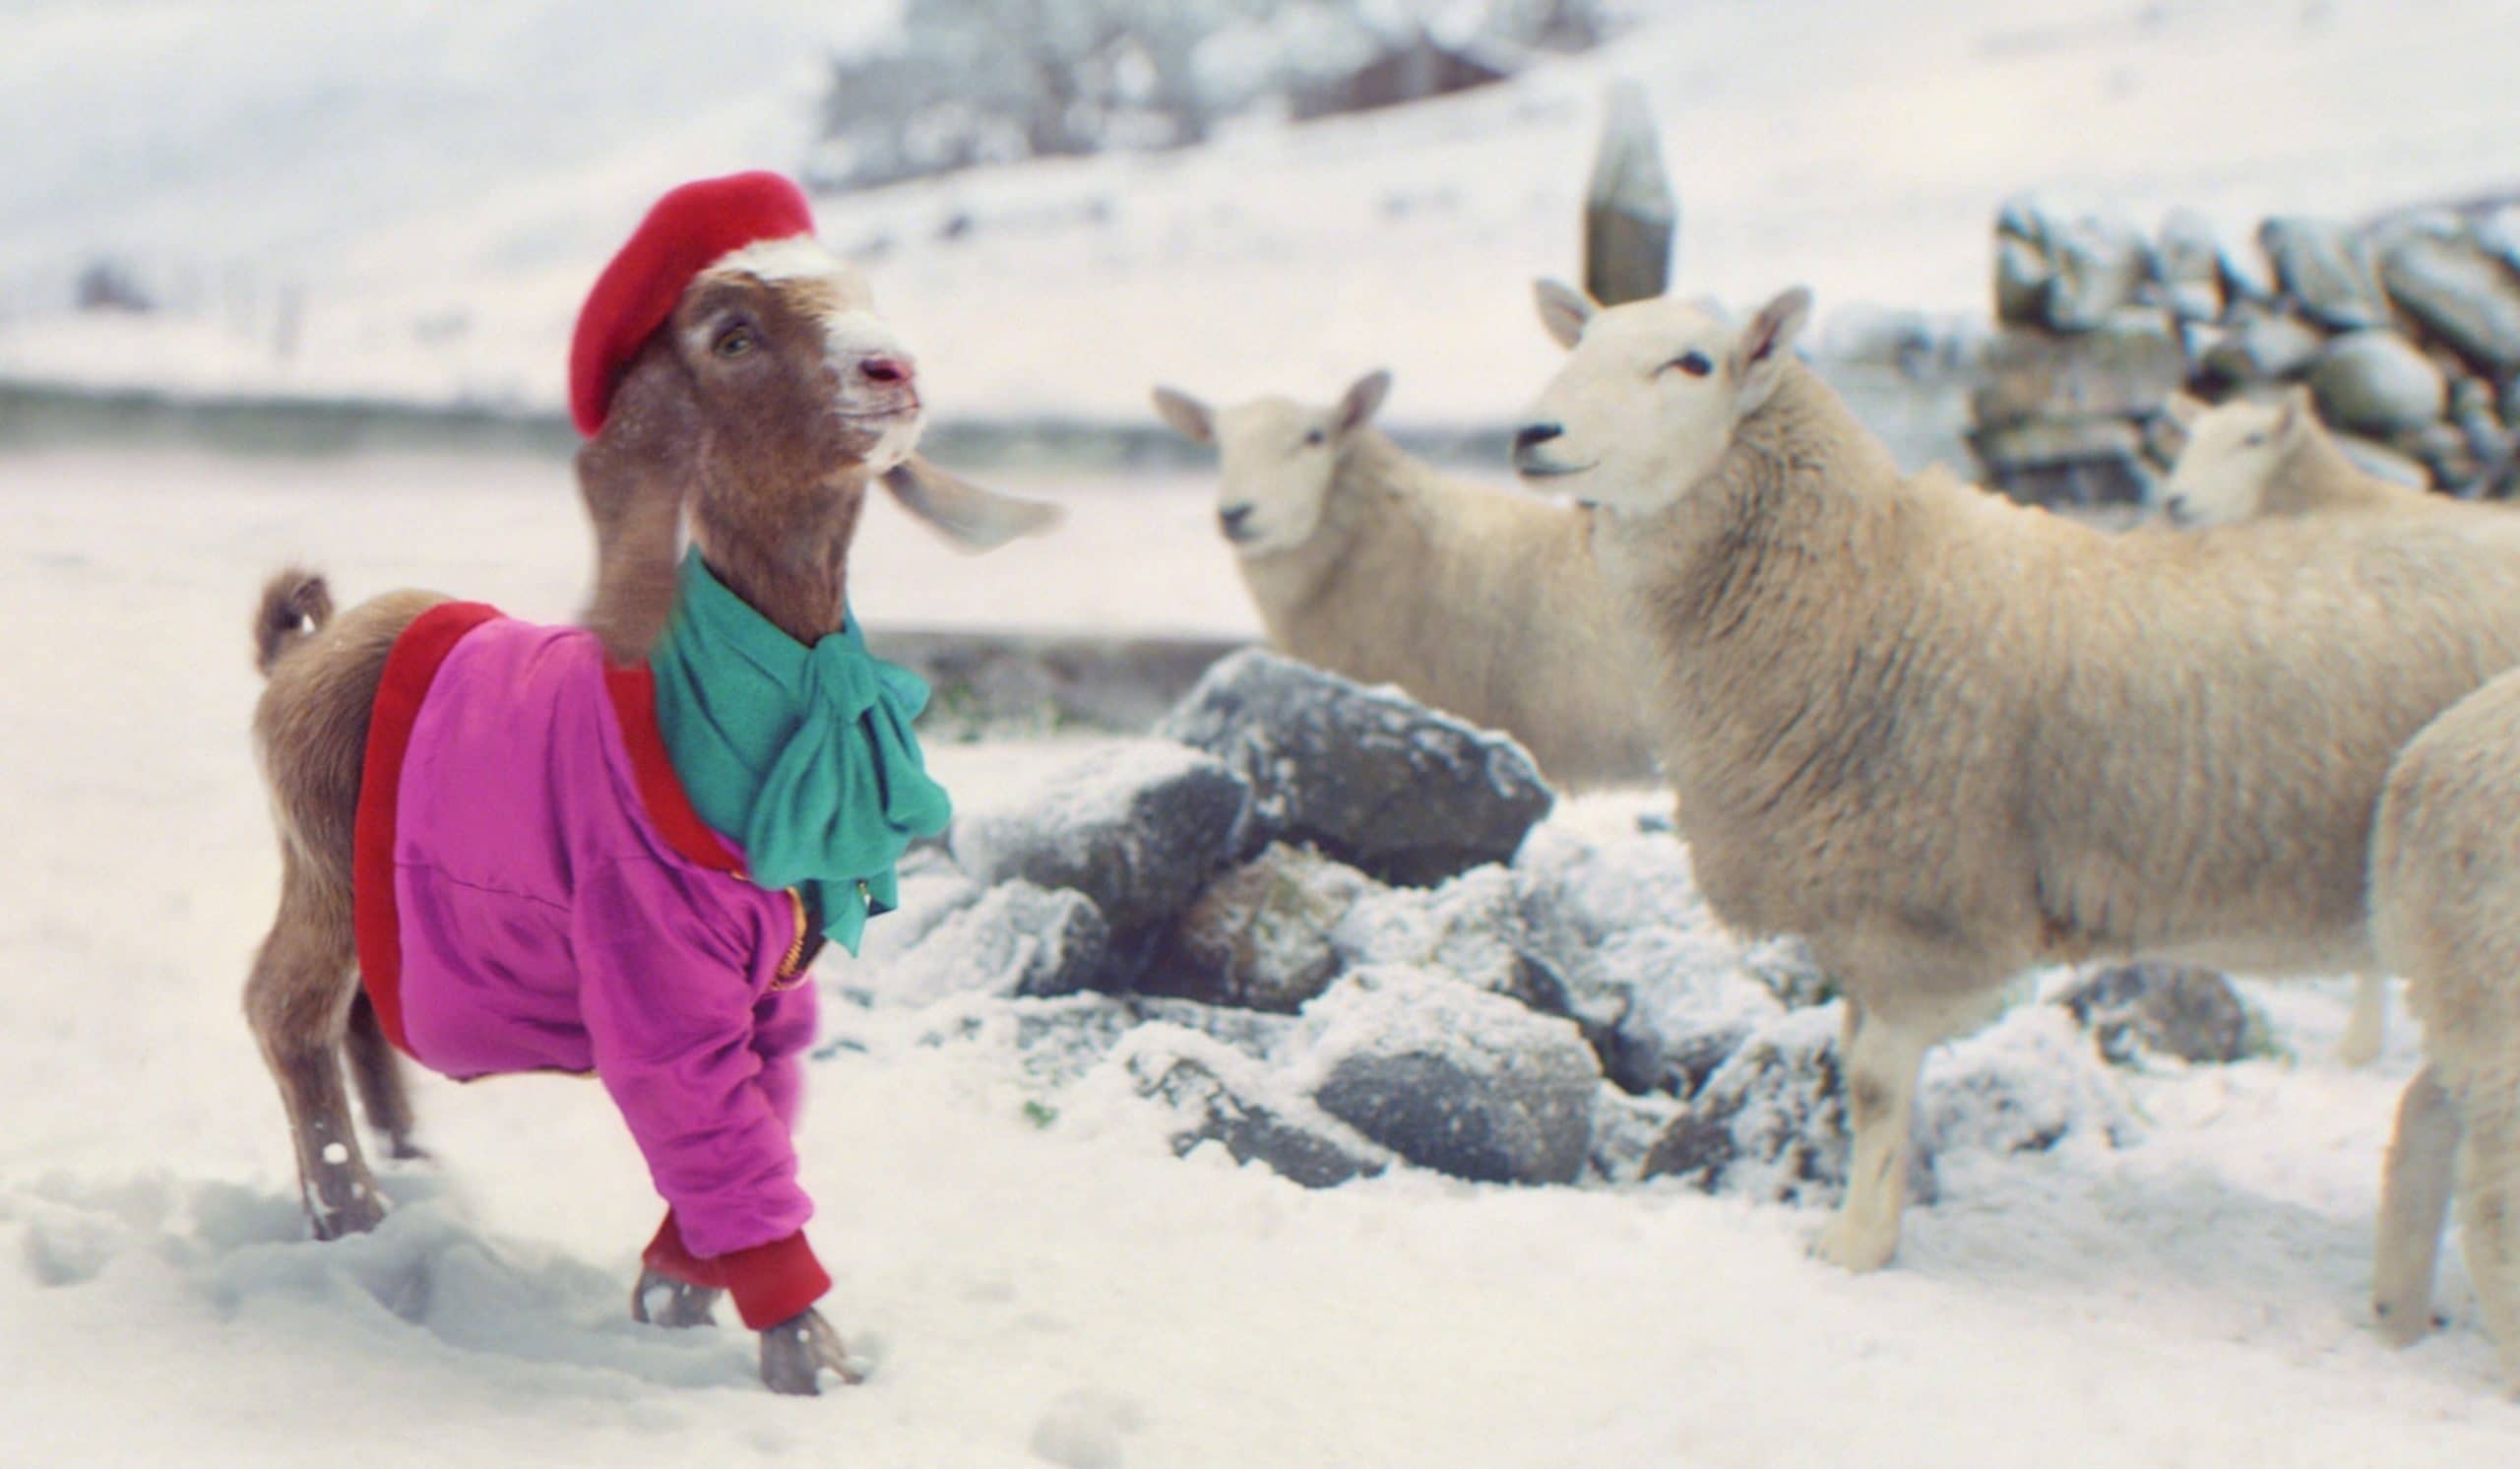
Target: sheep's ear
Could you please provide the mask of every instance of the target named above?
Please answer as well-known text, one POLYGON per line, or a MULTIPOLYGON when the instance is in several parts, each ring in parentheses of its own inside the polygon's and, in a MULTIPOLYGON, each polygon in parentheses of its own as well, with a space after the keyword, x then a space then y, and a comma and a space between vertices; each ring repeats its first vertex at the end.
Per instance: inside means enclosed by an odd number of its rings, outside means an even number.
POLYGON ((1550 337, 1565 349, 1572 351, 1580 340, 1585 327, 1601 308, 1588 296, 1572 287, 1552 279, 1541 279, 1534 283, 1535 298, 1542 324, 1550 337))
POLYGON ((1001 494, 982 488, 937 467, 915 453, 899 466, 884 473, 883 480, 902 506, 937 530, 956 547, 975 552, 992 549, 1018 538, 1043 534, 1055 528, 1064 517, 1061 508, 1050 503, 1001 494))
POLYGON ((1337 427, 1342 434, 1351 431, 1367 421, 1378 410, 1388 393, 1392 379, 1388 370, 1377 369, 1354 383, 1342 399, 1337 411, 1337 427))
POLYGON ((1809 289, 1798 286, 1783 292, 1760 309, 1737 337, 1730 364, 1736 387, 1736 411, 1744 415, 1761 408, 1784 378, 1793 359, 1792 345, 1808 320, 1812 302, 1809 289))
POLYGON ((2286 391, 2279 405, 2274 428, 2279 436, 2290 437, 2304 432, 2316 422, 2315 403, 2311 391, 2306 385, 2296 384, 2286 391))
POLYGON ((2165 414, 2182 429, 2192 429, 2196 423, 2209 410, 2209 406, 2202 400, 2181 390, 2173 394, 2166 405, 2165 414))
POLYGON ((1213 411, 1205 403, 1187 394, 1166 386, 1159 386, 1153 390, 1152 400, 1159 416, 1176 431, 1192 441, 1203 443, 1213 442, 1215 435, 1213 411))

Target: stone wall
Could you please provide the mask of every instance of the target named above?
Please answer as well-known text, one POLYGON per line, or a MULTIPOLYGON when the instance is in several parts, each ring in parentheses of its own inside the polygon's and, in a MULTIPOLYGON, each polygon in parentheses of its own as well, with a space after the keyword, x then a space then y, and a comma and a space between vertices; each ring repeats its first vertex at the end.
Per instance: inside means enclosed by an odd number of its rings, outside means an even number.
POLYGON ((2036 504, 2089 505, 2139 499, 2180 447, 2165 407, 2181 388, 2208 401, 2272 396, 2303 383, 2350 453, 2374 472, 2466 497, 2500 497, 2513 493, 2514 427, 2520 424, 2520 204, 2498 202, 2401 215, 2357 226, 2292 216, 2266 219, 2249 246, 2230 250, 2198 216, 2174 212, 2153 238, 2118 219, 2062 217, 2018 200, 1997 217, 1994 282, 1998 329, 1972 404, 1971 444, 1990 484, 2036 504))

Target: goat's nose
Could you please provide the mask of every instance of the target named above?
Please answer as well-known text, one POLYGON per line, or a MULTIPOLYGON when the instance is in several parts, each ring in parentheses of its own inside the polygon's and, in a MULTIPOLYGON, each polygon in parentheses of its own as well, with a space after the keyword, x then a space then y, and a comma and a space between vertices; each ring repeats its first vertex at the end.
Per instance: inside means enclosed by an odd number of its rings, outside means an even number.
POLYGON ((859 362, 859 372, 870 382, 888 385, 909 385, 914 376, 914 366, 907 355, 884 354, 868 356, 859 362))
POLYGON ((1238 533, 1255 508, 1247 503, 1222 508, 1219 513, 1220 525, 1228 536, 1238 533))

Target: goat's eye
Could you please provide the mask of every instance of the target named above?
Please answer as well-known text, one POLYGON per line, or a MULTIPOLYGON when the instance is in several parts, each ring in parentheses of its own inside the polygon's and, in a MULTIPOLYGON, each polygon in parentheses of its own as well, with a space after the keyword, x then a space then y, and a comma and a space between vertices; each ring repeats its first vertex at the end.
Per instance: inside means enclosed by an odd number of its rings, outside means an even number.
POLYGON ((1710 358, 1702 352, 1693 351, 1665 364, 1666 369, 1676 369, 1692 377, 1705 377, 1711 372, 1713 364, 1710 358))
POLYGON ((1325 431, 1317 427, 1308 431, 1303 441, 1306 446, 1319 446, 1327 443, 1327 436, 1325 431))
POLYGON ((737 358, 749 352, 758 345, 750 328, 736 327, 728 330, 718 338, 713 347, 714 353, 723 358, 737 358))

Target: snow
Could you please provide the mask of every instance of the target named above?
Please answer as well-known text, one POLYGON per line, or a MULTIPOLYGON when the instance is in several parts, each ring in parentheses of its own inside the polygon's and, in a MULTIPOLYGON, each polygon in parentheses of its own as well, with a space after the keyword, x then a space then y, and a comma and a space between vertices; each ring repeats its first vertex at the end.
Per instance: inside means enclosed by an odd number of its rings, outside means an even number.
MULTIPOLYGON (((838 958, 800 1145, 837 1323, 875 1369, 868 1384, 807 1402, 770 1397, 739 1330, 674 1335, 631 1324, 626 1304, 657 1203, 600 1088, 548 1076, 416 1087, 427 1163, 384 1168, 397 1212, 369 1239, 308 1244, 280 1108, 237 1012, 237 988, 275 898, 277 865, 244 733, 254 689, 243 625, 259 571, 292 550, 318 555, 346 597, 418 581, 559 616, 578 596, 582 534, 560 470, 491 461, 242 463, 98 454, 0 457, 0 1414, 13 1459, 70 1465, 864 1464, 1009 1466, 1058 1454, 1136 1466, 1665 1464, 1702 1466, 2490 1464, 2520 1433, 2455 1257, 2444 1268, 2448 1330, 2398 1354, 2368 1330, 2365 1297, 2378 1160, 2416 1039, 2401 1007, 2381 1065, 2360 1074, 2326 1061, 2348 1006, 2341 984, 2254 988, 2291 1057, 2113 1076, 2139 1125, 2114 1149, 2085 1138, 2018 1157, 1958 1145, 1939 1159, 1941 1202, 1913 1212, 1897 1266, 1855 1279, 1804 1258, 1818 1211, 1652 1185, 1520 1189, 1464 1184, 1412 1171, 1314 1193, 1208 1148, 1173 1158, 1157 1110, 1117 1093, 1107 1047, 1065 1094, 1022 1068, 1017 1017, 1087 1012, 1110 1000, 850 1004, 874 977, 838 958)), ((949 614, 1150 626, 1245 616, 1204 525, 1125 486, 1076 485, 1061 496, 1143 533, 1131 564, 1180 560, 1142 586, 1094 555, 951 562, 954 586, 913 575, 918 533, 885 512, 867 533, 903 565, 861 557, 859 603, 876 624, 949 614)), ((961 798, 981 801, 1076 755, 1073 741, 938 746, 933 762, 961 798)), ((1544 830, 1611 840, 1659 797, 1569 800, 1544 830)), ((1620 912, 1606 866, 1593 907, 1620 912)))
MULTIPOLYGON (((881 304, 918 352, 940 414, 1147 421, 1147 388, 1170 380, 1220 402, 1280 390, 1324 401, 1363 369, 1396 369, 1395 418, 1418 423, 1493 422, 1519 410, 1556 362, 1530 314, 1528 279, 1573 271, 1577 209, 1608 82, 1631 76, 1646 86, 1681 202, 1681 287, 1744 303, 1804 281, 1827 310, 1861 303, 1984 317, 1995 208, 2018 190, 2153 224, 2190 205, 2233 243, 2269 212, 2342 216, 2507 188, 2520 97, 2503 73, 2516 29, 2506 0, 2335 0, 2273 6, 2235 0, 1874 3, 1658 0, 1639 32, 1598 55, 1546 63, 1511 84, 1416 107, 1297 126, 1238 125, 1199 151, 1022 164, 818 202, 824 236, 867 264, 881 304)), ((573 0, 528 8, 278 0, 250 8, 20 0, 0 66, 0 133, 46 141, 0 157, 0 374, 92 383, 559 408, 566 329, 592 274, 657 193, 685 177, 802 159, 826 56, 880 36, 894 6, 738 0, 697 25, 678 7, 573 0), (166 321, 65 314, 70 277, 100 253, 126 258, 175 309, 166 321)))

